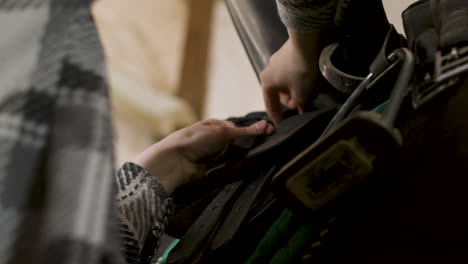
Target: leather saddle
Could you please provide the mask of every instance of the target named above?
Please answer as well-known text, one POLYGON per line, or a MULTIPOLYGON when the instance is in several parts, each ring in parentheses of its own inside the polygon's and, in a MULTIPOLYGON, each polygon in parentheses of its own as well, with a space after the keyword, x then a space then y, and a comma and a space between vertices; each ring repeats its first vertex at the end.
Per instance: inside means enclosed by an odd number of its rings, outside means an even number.
MULTIPOLYGON (((337 225, 329 230, 326 247, 307 251, 309 258, 302 262, 315 263, 438 263, 457 262, 466 258, 468 230, 468 196, 466 191, 468 166, 468 95, 468 77, 464 73, 453 87, 415 110, 412 106, 412 98, 407 96, 396 124, 400 130, 404 143, 400 157, 394 157, 399 166, 382 173, 382 179, 352 199, 355 206, 343 207, 337 214, 337 225)), ((333 107, 321 109, 305 115, 294 116, 287 120, 290 128, 278 128, 278 134, 266 139, 250 139, 247 148, 234 147, 234 160, 221 162, 212 168, 207 180, 212 181, 207 190, 192 189, 192 194, 201 197, 191 204, 190 191, 184 192, 185 198, 186 219, 175 223, 185 223, 170 229, 183 239, 169 256, 168 263, 238 263, 245 259, 284 208, 269 191, 269 179, 284 163, 318 138, 321 131, 336 111, 336 99, 329 104, 333 107)), ((275 9, 268 9, 274 1, 227 0, 226 3, 255 70, 258 74, 265 67, 267 59, 286 39, 284 29, 279 22, 275 9)), ((439 1, 421 1, 432 5, 439 1)), ((415 45, 410 39, 410 46, 415 45)))

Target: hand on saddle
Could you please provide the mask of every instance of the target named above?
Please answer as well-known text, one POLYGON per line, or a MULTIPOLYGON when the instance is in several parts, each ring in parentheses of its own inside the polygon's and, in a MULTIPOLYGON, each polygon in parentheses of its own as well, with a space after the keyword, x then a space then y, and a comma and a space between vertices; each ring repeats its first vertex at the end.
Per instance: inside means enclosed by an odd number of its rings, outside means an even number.
POLYGON ((292 30, 288 30, 289 38, 284 44, 270 59, 270 63, 263 71, 260 76, 263 91, 263 95, 267 113, 276 125, 283 120, 281 104, 291 109, 298 109, 300 113, 308 111, 313 105, 313 101, 318 95, 318 83, 320 76, 318 63, 320 54, 324 43, 324 33, 320 31, 304 33, 299 33, 292 30))
POLYGON ((188 183, 204 177, 206 170, 206 166, 224 150, 230 142, 240 137, 257 134, 270 134, 274 132, 274 127, 263 120, 248 127, 236 127, 232 122, 221 120, 210 119, 198 122, 190 126, 177 131, 148 148, 134 159, 134 163, 139 164, 159 180, 169 195, 177 188, 188 183))

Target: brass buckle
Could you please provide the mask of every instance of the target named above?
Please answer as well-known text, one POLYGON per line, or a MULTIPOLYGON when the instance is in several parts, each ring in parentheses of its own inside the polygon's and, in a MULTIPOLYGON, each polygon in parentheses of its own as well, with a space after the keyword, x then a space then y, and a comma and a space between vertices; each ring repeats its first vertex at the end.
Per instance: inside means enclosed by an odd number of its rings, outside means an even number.
POLYGON ((437 51, 435 55, 434 72, 433 77, 428 73, 426 74, 422 83, 414 86, 413 89, 413 107, 417 108, 425 104, 450 87, 454 86, 460 80, 460 76, 468 71, 468 45, 461 47, 453 47, 449 52, 444 54, 441 50, 437 51))

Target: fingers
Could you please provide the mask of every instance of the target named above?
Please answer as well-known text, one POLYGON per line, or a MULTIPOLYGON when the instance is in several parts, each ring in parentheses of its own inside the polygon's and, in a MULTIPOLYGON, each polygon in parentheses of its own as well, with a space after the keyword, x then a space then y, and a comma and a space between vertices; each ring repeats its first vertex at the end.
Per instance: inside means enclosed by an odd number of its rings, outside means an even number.
POLYGON ((274 131, 274 127, 265 120, 264 120, 257 122, 247 127, 239 127, 229 128, 228 135, 229 140, 233 140, 239 137, 251 135, 255 135, 264 134, 268 135, 273 133, 274 131))
POLYGON ((285 105, 289 104, 288 103, 291 99, 291 98, 290 94, 284 92, 280 92, 279 95, 280 100, 281 104, 285 105))
POLYGON ((239 137, 251 135, 261 134, 265 131, 267 126, 267 122, 263 120, 259 122, 258 122, 247 127, 242 127, 230 128, 229 131, 229 137, 230 139, 234 139, 239 137))
POLYGON ((280 101, 283 105, 284 105, 289 109, 295 109, 297 108, 297 104, 295 100, 291 97, 289 90, 287 90, 279 93, 280 101))
POLYGON ((268 87, 263 89, 263 96, 266 109, 266 111, 274 123, 277 125, 283 120, 283 115, 281 107, 280 99, 278 91, 274 88, 272 87, 268 88, 268 87))
POLYGON ((300 113, 306 112, 314 109, 314 100, 318 97, 320 84, 319 82, 313 73, 311 73, 305 77, 304 77, 299 81, 292 83, 290 89, 292 98, 296 105, 296 107, 300 113))
POLYGON ((217 133, 225 135, 230 140, 243 136, 262 134, 271 135, 274 131, 274 126, 266 121, 267 120, 262 120, 251 125, 247 127, 236 127, 234 123, 226 120, 210 119, 204 120, 199 122, 199 125, 206 126, 212 126, 217 127, 217 133))
POLYGON ((269 116, 275 124, 279 124, 282 121, 283 117, 281 106, 280 90, 275 79, 276 75, 275 73, 276 71, 274 67, 275 63, 273 63, 275 55, 270 58, 270 64, 261 72, 260 77, 261 82, 262 86, 263 97, 266 111, 269 116))
POLYGON ((208 120, 199 121, 201 122, 197 123, 198 125, 207 126, 212 126, 225 127, 234 128, 236 127, 234 123, 230 121, 225 120, 213 119, 206 119, 208 120))
POLYGON ((298 107, 296 102, 295 100, 291 98, 291 99, 288 100, 285 104, 288 108, 289 109, 296 109, 298 107))
POLYGON ((266 135, 270 135, 274 133, 275 129, 275 127, 271 124, 269 122, 266 130, 266 135))
POLYGON ((257 126, 258 129, 258 133, 256 134, 260 134, 271 135, 275 131, 275 127, 270 123, 265 120, 262 120, 252 125, 257 126), (267 125, 263 125, 263 123, 265 124, 267 125), (259 125, 260 127, 259 129, 258 127, 259 125))
POLYGON ((314 99, 318 96, 314 95, 311 95, 307 94, 306 95, 302 95, 298 96, 295 98, 293 97, 292 101, 294 101, 296 106, 294 107, 298 109, 299 113, 303 113, 311 110, 314 109, 314 102, 313 104, 314 99))

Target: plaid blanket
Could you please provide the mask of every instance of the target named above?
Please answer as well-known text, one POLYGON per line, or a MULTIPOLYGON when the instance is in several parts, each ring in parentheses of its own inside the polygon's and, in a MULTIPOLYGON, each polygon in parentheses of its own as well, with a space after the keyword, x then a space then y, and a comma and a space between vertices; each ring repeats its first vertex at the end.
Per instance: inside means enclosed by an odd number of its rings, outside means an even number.
POLYGON ((111 120, 104 73, 104 57, 90 11, 91 0, 0 0, 0 115, 0 264, 7 263, 120 263, 124 262, 139 263, 142 246, 149 232, 157 236, 161 234, 171 210, 171 200, 166 197, 162 188, 154 178, 137 165, 129 163, 119 170, 116 180, 113 176, 113 153, 111 120))

